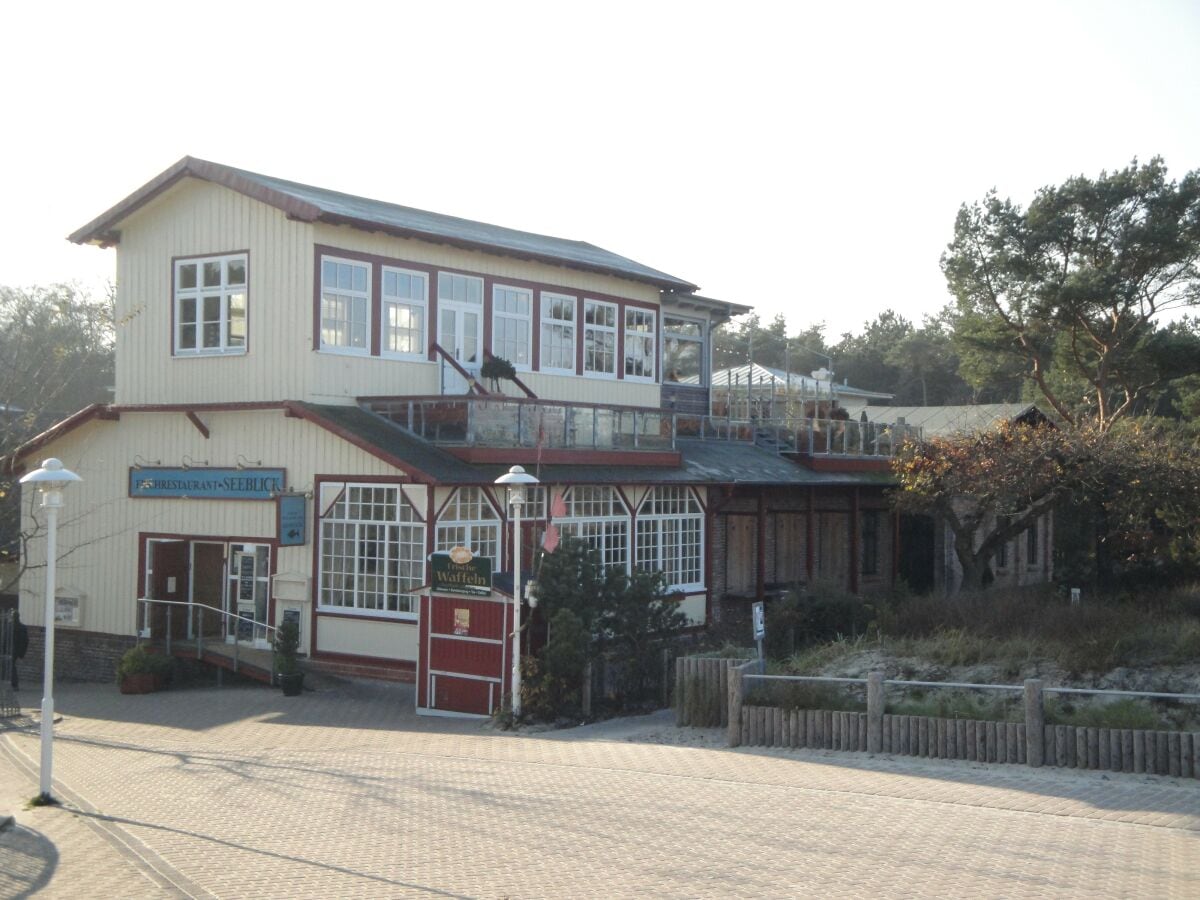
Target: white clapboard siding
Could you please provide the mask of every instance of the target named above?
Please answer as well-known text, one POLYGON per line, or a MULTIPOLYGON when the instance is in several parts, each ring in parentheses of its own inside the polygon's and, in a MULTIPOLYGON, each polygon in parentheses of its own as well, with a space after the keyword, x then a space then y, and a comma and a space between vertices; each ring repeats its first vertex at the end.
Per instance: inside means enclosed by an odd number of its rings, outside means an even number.
MULTIPOLYGON (((407 478, 390 466, 319 427, 276 411, 260 411, 199 413, 211 433, 207 441, 182 413, 124 413, 119 421, 92 421, 45 447, 28 461, 32 468, 42 459, 55 455, 85 479, 67 490, 60 520, 58 585, 61 593, 83 592, 83 630, 127 635, 134 633, 136 600, 144 587, 138 569, 138 532, 271 540, 276 534, 276 505, 269 501, 128 499, 128 471, 139 455, 149 465, 180 466, 185 455, 214 467, 234 467, 240 455, 265 467, 285 467, 289 488, 312 490, 315 475, 391 476, 400 481, 407 478)), ((40 536, 27 549, 31 568, 21 579, 21 613, 32 624, 42 624, 45 542, 40 536)), ((312 524, 307 546, 281 549, 277 570, 283 572, 311 572, 313 544, 312 524)), ((30 529, 30 491, 23 496, 23 528, 30 529)))

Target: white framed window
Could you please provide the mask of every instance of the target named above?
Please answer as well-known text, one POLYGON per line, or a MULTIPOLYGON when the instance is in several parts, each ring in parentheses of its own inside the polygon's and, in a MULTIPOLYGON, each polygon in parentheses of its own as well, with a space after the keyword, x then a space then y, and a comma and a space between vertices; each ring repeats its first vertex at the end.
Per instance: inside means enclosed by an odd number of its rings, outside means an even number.
POLYGON ((567 512, 566 516, 554 520, 562 536, 577 537, 598 553, 604 566, 628 572, 630 560, 629 545, 630 532, 628 511, 614 488, 607 486, 573 486, 568 489, 564 497, 567 512))
POLYGON ((323 255, 321 267, 321 348, 359 353, 370 353, 371 266, 366 263, 323 255))
POLYGON ((175 327, 173 346, 175 355, 206 355, 241 354, 246 352, 247 296, 247 254, 236 254, 175 261, 174 294, 175 327))
POLYGON ((455 490, 451 499, 439 517, 436 532, 436 551, 448 551, 457 546, 464 546, 472 550, 475 555, 491 559, 494 571, 500 571, 500 517, 480 487, 460 487, 455 490))
POLYGON ((381 329, 381 353, 420 359, 425 357, 427 345, 426 336, 428 297, 428 279, 426 273, 386 266, 381 267, 381 300, 382 306, 381 329))
POLYGON ((338 485, 323 484, 322 496, 333 493, 332 501, 322 514, 320 525, 319 609, 353 614, 415 619, 418 599, 412 591, 425 583, 425 528, 398 486, 347 483, 338 485))
POLYGON ((584 373, 616 377, 617 305, 597 300, 585 299, 583 331, 584 349, 584 373))
POLYGON ((703 566, 704 554, 704 513, 692 490, 685 486, 658 486, 648 493, 639 508, 636 532, 636 557, 638 569, 651 572, 660 571, 664 573, 668 588, 674 590, 701 590, 704 586, 703 566))
POLYGON ((540 371, 567 374, 576 374, 576 323, 577 297, 542 291, 541 296, 541 336, 539 366, 540 371))
POLYGON ((626 306, 624 317, 624 373, 626 378, 653 381, 655 377, 656 367, 656 354, 657 314, 651 310, 626 306))
POLYGON ((477 305, 482 305, 483 297, 483 282, 482 278, 457 274, 448 272, 438 272, 438 297, 439 303, 444 302, 467 303, 477 305))
POLYGON ((532 290, 502 285, 493 285, 492 354, 510 361, 517 369, 529 370, 531 363, 532 344, 531 335, 532 290))
POLYGON ((663 351, 663 383, 677 383, 702 386, 707 385, 706 366, 707 359, 705 323, 699 320, 667 315, 663 315, 664 346, 663 351))

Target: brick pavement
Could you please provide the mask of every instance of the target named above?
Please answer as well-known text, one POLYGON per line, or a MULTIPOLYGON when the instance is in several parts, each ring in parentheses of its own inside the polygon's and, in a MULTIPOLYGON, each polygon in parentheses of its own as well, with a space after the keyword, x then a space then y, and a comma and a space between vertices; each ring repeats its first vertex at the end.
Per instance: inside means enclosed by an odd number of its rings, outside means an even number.
MULTIPOLYGON (((718 731, 676 730, 662 715, 557 732, 505 734, 475 722, 417 718, 411 714, 411 688, 349 684, 292 700, 263 688, 200 689, 124 698, 109 686, 68 686, 60 692, 55 771, 79 809, 36 811, 46 834, 70 818, 87 825, 61 837, 62 859, 76 846, 137 887, 216 897, 851 896, 1200 896, 1200 784, 1163 778, 863 757, 818 752, 723 748, 718 731)), ((37 733, 12 730, 0 736, 19 760, 37 760, 37 733)), ((65 862, 49 881, 47 896, 78 894, 65 862)))

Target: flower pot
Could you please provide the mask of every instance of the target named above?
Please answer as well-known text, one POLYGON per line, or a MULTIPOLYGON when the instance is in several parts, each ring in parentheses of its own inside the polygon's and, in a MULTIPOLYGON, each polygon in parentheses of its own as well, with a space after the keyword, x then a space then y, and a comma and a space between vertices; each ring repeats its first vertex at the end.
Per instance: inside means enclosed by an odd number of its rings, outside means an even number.
POLYGON ((142 672, 125 675, 119 685, 119 689, 122 694, 141 694, 155 692, 162 688, 162 677, 156 673, 142 672))
POLYGON ((297 696, 302 692, 304 673, 302 672, 288 674, 282 674, 279 676, 280 682, 284 696, 297 696))

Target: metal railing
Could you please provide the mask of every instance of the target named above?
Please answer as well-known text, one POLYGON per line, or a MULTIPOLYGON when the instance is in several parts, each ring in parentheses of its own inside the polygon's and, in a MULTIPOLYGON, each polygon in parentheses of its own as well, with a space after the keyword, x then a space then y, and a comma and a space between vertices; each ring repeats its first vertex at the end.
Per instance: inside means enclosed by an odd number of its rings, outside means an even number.
MULTIPOLYGON (((165 652, 171 656, 174 641, 173 632, 173 610, 177 607, 184 607, 189 634, 194 630, 196 636, 183 638, 184 642, 195 640, 196 646, 195 659, 203 659, 205 640, 204 617, 208 614, 216 615, 221 623, 219 646, 230 646, 225 637, 233 636, 232 648, 233 672, 239 671, 241 641, 238 634, 238 624, 245 623, 251 626, 252 638, 258 628, 263 630, 269 647, 275 646, 274 634, 278 631, 277 627, 261 623, 244 616, 192 601, 173 601, 150 598, 138 598, 138 612, 137 635, 140 640, 144 638, 155 640, 150 612, 154 603, 165 608, 165 635, 163 639, 165 652)), ((273 685, 277 674, 272 664, 271 679, 273 685)))
POLYGON ((924 439, 922 430, 915 426, 837 419, 799 418, 742 420, 717 416, 692 416, 680 415, 677 422, 678 436, 710 440, 752 442, 781 454, 796 454, 809 456, 890 458, 904 441, 924 439))

